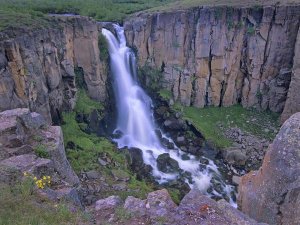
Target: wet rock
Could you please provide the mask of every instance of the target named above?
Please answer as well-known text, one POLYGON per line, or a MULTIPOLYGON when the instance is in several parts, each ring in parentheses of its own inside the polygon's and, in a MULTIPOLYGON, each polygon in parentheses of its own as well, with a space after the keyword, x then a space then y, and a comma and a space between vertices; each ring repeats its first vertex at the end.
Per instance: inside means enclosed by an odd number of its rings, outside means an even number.
POLYGON ((183 160, 190 160, 190 156, 189 158, 188 154, 183 154, 181 158, 183 160))
POLYGON ((171 131, 178 130, 186 130, 187 126, 184 120, 180 119, 171 118, 167 120, 163 123, 163 124, 165 128, 171 131))
POLYGON ((95 210, 97 211, 101 210, 114 209, 122 204, 122 199, 118 196, 110 196, 110 197, 96 201, 95 206, 95 210))
POLYGON ((161 141, 163 145, 167 147, 169 149, 174 149, 175 146, 174 143, 170 142, 168 139, 164 138, 161 140, 161 141))
POLYGON ((176 140, 177 144, 181 146, 186 144, 186 140, 184 136, 180 136, 176 138, 176 140))
POLYGON ((169 154, 168 153, 164 153, 164 154, 159 155, 157 159, 157 166, 159 170, 165 173, 174 173, 179 171, 179 165, 177 161, 171 158, 169 154))
POLYGON ((131 169, 137 174, 137 178, 139 179, 143 179, 152 180, 153 178, 151 175, 152 168, 150 165, 146 165, 143 160, 143 151, 137 148, 132 148, 130 149, 125 150, 126 159, 131 169))

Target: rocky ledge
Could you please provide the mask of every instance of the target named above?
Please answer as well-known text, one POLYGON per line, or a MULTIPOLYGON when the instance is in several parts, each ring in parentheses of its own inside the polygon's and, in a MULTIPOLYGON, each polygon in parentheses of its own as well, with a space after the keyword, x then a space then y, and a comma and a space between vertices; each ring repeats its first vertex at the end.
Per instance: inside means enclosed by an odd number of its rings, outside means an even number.
POLYGON ((44 176, 51 176, 51 189, 39 190, 41 195, 53 200, 66 198, 81 206, 77 189, 79 185, 79 179, 71 167, 66 157, 65 152, 62 130, 59 126, 51 126, 47 125, 46 121, 40 114, 32 113, 27 108, 20 108, 6 111, 0 113, 0 183, 13 185, 23 179, 23 173, 34 176, 36 176, 38 179, 44 176))
POLYGON ((94 207, 96 218, 96 224, 103 224, 103 222, 108 222, 114 224, 172 224, 172 225, 176 224, 180 225, 185 224, 194 225, 199 224, 206 225, 210 224, 219 225, 255 225, 262 224, 255 221, 234 208, 224 200, 221 200, 217 202, 202 194, 196 190, 192 190, 186 195, 178 206, 173 202, 166 189, 148 193, 147 199, 143 200, 129 196, 124 202, 117 196, 113 196, 103 199, 97 201, 94 207), (120 211, 124 210, 121 218, 120 216, 120 211))

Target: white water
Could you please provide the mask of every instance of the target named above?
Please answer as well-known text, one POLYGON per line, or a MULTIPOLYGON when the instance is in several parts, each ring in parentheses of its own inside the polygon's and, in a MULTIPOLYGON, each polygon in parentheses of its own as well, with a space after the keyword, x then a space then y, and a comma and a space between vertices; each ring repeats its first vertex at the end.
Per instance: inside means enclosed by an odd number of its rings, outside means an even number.
MULTIPOLYGON (((159 183, 167 182, 178 178, 180 174, 174 173, 164 173, 158 170, 156 160, 158 156, 164 153, 169 153, 171 158, 175 159, 178 163, 181 169, 192 174, 192 180, 191 184, 186 178, 186 183, 192 188, 197 188, 206 194, 208 189, 211 185, 211 180, 214 175, 222 186, 222 192, 226 194, 231 200, 230 193, 233 188, 222 181, 222 177, 216 165, 210 160, 205 170, 200 171, 200 161, 194 156, 189 154, 190 160, 182 160, 182 156, 187 153, 183 153, 176 145, 174 150, 169 150, 162 146, 158 137, 155 132, 155 127, 152 111, 152 102, 150 98, 137 83, 135 57, 132 51, 126 45, 126 40, 123 28, 117 25, 113 25, 117 34, 117 38, 108 30, 102 28, 102 33, 107 39, 109 44, 110 62, 112 73, 114 77, 113 83, 116 99, 118 118, 116 131, 121 132, 121 138, 115 139, 119 148, 128 147, 128 148, 135 147, 143 150, 143 158, 145 163, 152 166, 153 170, 153 175, 159 183)), ((210 195, 221 196, 215 189, 210 195)), ((234 204, 232 199, 230 203, 234 204)))

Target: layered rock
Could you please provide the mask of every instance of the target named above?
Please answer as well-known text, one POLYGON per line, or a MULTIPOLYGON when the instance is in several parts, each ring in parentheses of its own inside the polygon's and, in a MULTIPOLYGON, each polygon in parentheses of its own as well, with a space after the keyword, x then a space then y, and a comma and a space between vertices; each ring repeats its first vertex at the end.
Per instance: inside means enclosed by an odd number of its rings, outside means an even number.
POLYGON ((272 145, 270 145, 268 151, 265 156, 262 167, 257 171, 251 172, 242 177, 239 187, 238 203, 240 208, 242 211, 258 221, 265 222, 269 224, 284 224, 295 225, 300 223, 300 180, 299 176, 300 172, 300 113, 296 113, 287 120, 283 125, 275 139, 272 145))
POLYGON ((76 99, 75 70, 82 72, 90 97, 100 101, 104 101, 106 97, 106 64, 100 61, 98 43, 98 26, 96 22, 86 17, 74 16, 53 16, 52 19, 56 24, 41 30, 21 32, 11 35, 7 32, 0 35, 0 111, 21 107, 25 107, 40 113, 50 122, 51 120, 55 122, 60 119, 60 112, 64 110, 70 110, 74 107, 76 99))
MULTIPOLYGON (((211 105, 216 106, 229 106, 240 102, 245 107, 252 107, 279 112, 283 112, 291 78, 291 73, 294 63, 293 76, 298 77, 297 67, 299 59, 293 54, 297 51, 294 49, 299 28, 300 6, 265 6, 261 8, 200 7, 172 12, 146 13, 139 14, 127 20, 124 25, 129 45, 138 50, 139 66, 149 65, 163 71, 163 78, 162 87, 172 91, 173 97, 184 105, 202 107, 211 105)), ((291 93, 291 99, 296 95, 291 93)), ((296 106, 292 106, 294 112, 296 106)), ((295 97, 299 99, 299 95, 295 97)))
MULTIPOLYGON (((207 225, 209 224, 220 225, 228 224, 233 225, 263 225, 262 223, 258 223, 231 206, 231 205, 224 200, 217 202, 202 194, 196 190, 191 191, 186 195, 178 206, 174 203, 167 191, 168 190, 163 189, 148 194, 147 198, 143 200, 130 196, 126 200, 123 207, 131 216, 121 222, 124 224, 186 224, 194 225, 199 224, 207 225)), ((121 202, 114 196, 98 201, 95 207, 96 213, 96 224, 99 224, 106 219, 110 222, 118 224, 118 219, 115 215, 113 209, 122 207, 121 202)))
MULTIPOLYGON (((40 114, 30 112, 29 109, 23 108, 17 108, 19 109, 8 110, 0 113, 0 167, 5 171, 28 172, 37 176, 50 175, 59 183, 69 184, 70 186, 79 185, 79 179, 71 167, 66 157, 63 140, 63 135, 60 126, 48 126, 47 123, 40 114)), ((7 173, 5 177, 0 175, 1 179, 8 177, 9 173, 7 173)))

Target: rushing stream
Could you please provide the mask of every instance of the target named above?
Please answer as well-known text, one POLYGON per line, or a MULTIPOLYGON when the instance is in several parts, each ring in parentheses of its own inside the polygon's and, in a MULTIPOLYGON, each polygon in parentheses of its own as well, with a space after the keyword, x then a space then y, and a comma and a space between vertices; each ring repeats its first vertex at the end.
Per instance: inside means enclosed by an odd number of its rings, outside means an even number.
POLYGON ((109 44, 110 64, 112 73, 114 77, 113 85, 115 94, 118 114, 117 127, 115 131, 122 134, 121 138, 115 139, 119 148, 127 147, 129 148, 134 147, 142 150, 144 162, 153 168, 153 175, 159 183, 165 183, 179 178, 179 173, 165 173, 159 170, 157 164, 157 160, 158 156, 164 153, 168 153, 170 157, 178 162, 179 167, 190 175, 190 179, 185 178, 185 182, 192 188, 197 188, 207 195, 221 197, 226 195, 232 205, 236 205, 231 197, 233 189, 232 185, 227 185, 224 181, 217 167, 212 160, 207 159, 209 162, 204 169, 198 158, 189 154, 189 160, 183 160, 182 156, 187 153, 181 151, 176 145, 173 150, 163 147, 155 131, 156 127, 153 116, 152 103, 151 99, 138 84, 136 73, 135 56, 132 50, 126 46, 126 40, 123 28, 115 24, 114 26, 117 37, 115 37, 113 33, 106 29, 102 29, 102 33, 107 39, 109 44), (217 181, 219 187, 217 191, 212 184, 212 178, 217 181), (209 193, 206 191, 210 188, 213 190, 209 193))

